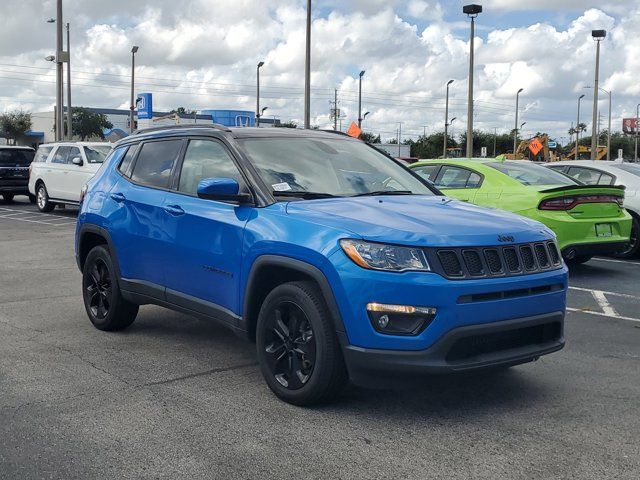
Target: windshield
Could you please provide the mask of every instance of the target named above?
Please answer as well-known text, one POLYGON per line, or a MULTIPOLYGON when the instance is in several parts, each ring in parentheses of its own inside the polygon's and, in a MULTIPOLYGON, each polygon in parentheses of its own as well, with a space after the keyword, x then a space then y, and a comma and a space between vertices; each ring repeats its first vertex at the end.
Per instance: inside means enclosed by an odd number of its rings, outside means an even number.
POLYGON ((634 175, 640 177, 640 165, 636 164, 618 164, 615 166, 621 170, 625 171, 634 175))
POLYGON ((252 161, 266 185, 272 189, 274 196, 295 196, 299 193, 302 198, 388 194, 412 194, 435 195, 424 183, 381 153, 363 143, 344 139, 294 138, 263 138, 241 140, 245 151, 252 161))
POLYGON ((85 155, 89 163, 103 163, 106 157, 111 151, 112 147, 107 145, 103 146, 84 146, 85 155))
POLYGON ((506 161, 504 162, 491 162, 486 164, 516 180, 522 184, 528 186, 553 185, 579 185, 580 183, 558 172, 542 166, 523 162, 506 161))
POLYGON ((4 149, 0 148, 0 166, 6 166, 29 165, 32 161, 34 157, 35 152, 31 150, 13 149, 4 149))

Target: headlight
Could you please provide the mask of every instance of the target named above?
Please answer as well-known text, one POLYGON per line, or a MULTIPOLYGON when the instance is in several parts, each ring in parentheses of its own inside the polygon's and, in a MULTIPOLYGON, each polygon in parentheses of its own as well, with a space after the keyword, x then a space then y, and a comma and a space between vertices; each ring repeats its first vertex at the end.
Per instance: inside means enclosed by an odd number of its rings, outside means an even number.
POLYGON ((363 268, 369 269, 391 271, 399 272, 412 270, 417 271, 430 271, 429 265, 423 251, 419 248, 380 244, 348 239, 344 239, 339 242, 343 250, 352 261, 363 268))

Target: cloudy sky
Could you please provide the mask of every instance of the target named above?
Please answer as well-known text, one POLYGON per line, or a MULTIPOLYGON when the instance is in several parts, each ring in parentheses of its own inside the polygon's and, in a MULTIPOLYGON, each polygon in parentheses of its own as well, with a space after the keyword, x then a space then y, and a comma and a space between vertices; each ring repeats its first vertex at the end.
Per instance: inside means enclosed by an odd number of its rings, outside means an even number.
MULTIPOLYGON (((155 107, 160 110, 183 106, 190 109, 228 108, 255 109, 255 63, 265 61, 261 76, 262 105, 270 107, 267 114, 300 122, 303 112, 305 0, 64 0, 64 20, 71 23, 74 105, 128 108, 131 45, 139 45, 136 92, 153 92, 155 107)), ((584 88, 593 84, 595 45, 590 36, 591 29, 607 29, 608 35, 602 46, 601 86, 613 92, 613 130, 621 130, 621 118, 631 116, 640 100, 640 0, 484 0, 476 31, 475 127, 503 133, 513 128, 515 92, 522 87, 520 119, 527 122, 524 134, 547 130, 562 140, 575 117, 577 96, 586 93, 581 120, 590 125, 592 90, 584 88)), ((453 132, 458 135, 465 125, 468 58, 468 22, 462 12, 463 0, 313 0, 312 123, 327 128, 334 88, 338 88, 345 129, 357 116, 357 81, 359 70, 366 70, 363 92, 363 111, 370 111, 364 129, 382 134, 383 139, 394 137, 399 121, 407 137, 443 129, 445 83, 452 78, 450 117, 457 117, 453 132)), ((0 112, 19 108, 34 112, 51 109, 55 101, 55 66, 43 59, 54 52, 56 28, 45 21, 55 15, 55 0, 3 0, 0 21, 0 112)), ((608 105, 606 98, 600 102, 605 128, 608 105)))

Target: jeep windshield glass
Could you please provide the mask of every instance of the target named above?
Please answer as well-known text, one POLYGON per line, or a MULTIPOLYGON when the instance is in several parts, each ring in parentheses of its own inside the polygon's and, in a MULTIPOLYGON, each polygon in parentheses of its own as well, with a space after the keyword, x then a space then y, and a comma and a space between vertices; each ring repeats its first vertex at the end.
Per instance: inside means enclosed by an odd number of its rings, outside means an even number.
POLYGON ((34 151, 25 149, 6 149, 0 148, 0 166, 18 166, 29 165, 32 161, 34 157, 35 153, 34 151))
POLYGON ((507 161, 503 162, 491 162, 486 164, 527 186, 538 186, 557 185, 562 186, 579 185, 580 183, 563 174, 548 168, 523 161, 507 161))
POLYGON ((320 198, 328 196, 339 197, 369 195, 383 195, 387 192, 402 192, 406 194, 434 195, 433 191, 418 179, 381 153, 361 142, 338 138, 261 138, 241 140, 242 145, 263 180, 276 197, 280 194, 289 198, 299 193, 301 198, 320 198))
POLYGON ((84 146, 85 155, 89 163, 103 163, 106 157, 111 151, 112 147, 108 145, 103 146, 84 146))

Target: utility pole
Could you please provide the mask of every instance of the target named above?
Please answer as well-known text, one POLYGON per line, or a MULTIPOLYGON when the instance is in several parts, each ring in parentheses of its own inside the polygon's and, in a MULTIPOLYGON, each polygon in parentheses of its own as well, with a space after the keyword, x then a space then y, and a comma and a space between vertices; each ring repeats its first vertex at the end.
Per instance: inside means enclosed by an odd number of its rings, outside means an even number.
POLYGON ((55 123, 56 131, 56 140, 59 141, 63 140, 63 71, 63 19, 62 0, 57 0, 56 29, 56 91, 56 119, 55 123))
POLYGON ((68 105, 67 110, 67 135, 69 140, 72 140, 73 136, 72 131, 72 111, 71 88, 71 78, 70 55, 70 25, 67 21, 66 26, 66 31, 67 53, 68 57, 67 60, 67 101, 68 105))
POLYGON ((337 88, 335 89, 334 90, 334 96, 333 109, 332 113, 334 118, 334 130, 337 131, 338 129, 338 116, 339 118, 338 109, 338 92, 337 88))
POLYGON ((449 98, 449 86, 455 81, 452 79, 447 82, 446 87, 445 115, 445 124, 443 144, 443 158, 447 158, 447 152, 448 132, 449 120, 448 116, 449 98))
POLYGON ((260 61, 257 65, 256 74, 257 81, 256 102, 256 127, 260 127, 260 119, 261 115, 260 106, 260 68, 264 65, 264 61, 260 61))
POLYGON ((398 157, 402 156, 401 155, 401 147, 402 129, 402 122, 397 122, 399 123, 398 134, 398 157))
POLYGON ((311 65, 310 67, 311 59, 311 0, 307 0, 306 38, 305 72, 305 94, 304 129, 310 129, 310 87, 311 65))
POLYGON ((130 132, 132 135, 135 130, 134 119, 135 102, 134 104, 135 74, 135 54, 137 53, 139 46, 133 46, 131 50, 132 55, 131 74, 131 80, 130 103, 130 132))
POLYGON ((635 139, 634 158, 634 162, 638 162, 638 137, 640 129, 640 104, 638 104, 637 107, 636 114, 636 118, 635 139))
POLYGON ((362 70, 359 75, 359 91, 358 112, 358 127, 361 128, 363 119, 362 116, 362 80, 366 70, 362 70))
POLYGON ((494 140, 493 151, 493 155, 494 159, 496 157, 496 153, 497 137, 497 128, 494 128, 494 140))
POLYGON ((515 156, 515 154, 517 147, 518 129, 518 125, 519 103, 519 95, 523 90, 523 88, 520 88, 517 92, 516 97, 516 101, 515 122, 514 133, 513 152, 515 156))

